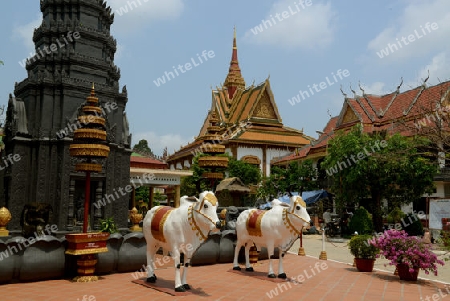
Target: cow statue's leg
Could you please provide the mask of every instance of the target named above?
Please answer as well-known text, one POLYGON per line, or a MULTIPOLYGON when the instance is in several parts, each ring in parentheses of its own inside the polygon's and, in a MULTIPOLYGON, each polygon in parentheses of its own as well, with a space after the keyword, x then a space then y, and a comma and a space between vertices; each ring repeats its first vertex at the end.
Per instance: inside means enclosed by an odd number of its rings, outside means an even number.
POLYGON ((173 248, 171 253, 174 261, 175 269, 175 291, 178 292, 185 292, 186 290, 181 281, 181 274, 180 270, 181 268, 180 257, 180 253, 178 249, 177 248, 173 248))
POLYGON ((233 270, 241 270, 240 266, 239 268, 238 258, 240 250, 244 243, 238 239, 236 243, 234 258, 233 265, 233 270))
POLYGON ((253 268, 250 263, 249 254, 250 249, 253 245, 253 242, 247 242, 245 245, 245 253, 246 267, 246 271, 254 272, 253 268))
POLYGON ((269 268, 268 277, 271 278, 276 278, 276 277, 273 271, 272 257, 274 254, 274 242, 270 241, 268 241, 267 244, 267 249, 269 261, 269 268))
POLYGON ((283 264, 282 260, 284 256, 284 254, 281 250, 281 247, 279 247, 279 257, 278 274, 278 278, 286 279, 287 277, 284 271, 283 264))
POLYGON ((154 273, 154 266, 155 268, 154 262, 154 258, 159 247, 155 242, 152 241, 147 243, 147 249, 146 253, 147 257, 147 277, 146 281, 151 283, 155 283, 157 279, 156 275, 154 273))
POLYGON ((185 253, 184 258, 184 268, 182 273, 181 282, 182 286, 187 290, 190 290, 191 288, 189 284, 188 285, 186 280, 187 276, 187 271, 190 264, 190 259, 191 261, 190 255, 186 255, 185 253))

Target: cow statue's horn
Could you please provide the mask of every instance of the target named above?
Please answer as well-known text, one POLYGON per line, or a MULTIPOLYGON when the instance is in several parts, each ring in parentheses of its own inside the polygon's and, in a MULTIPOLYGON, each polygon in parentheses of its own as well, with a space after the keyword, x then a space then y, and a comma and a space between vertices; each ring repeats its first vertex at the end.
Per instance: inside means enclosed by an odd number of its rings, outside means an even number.
POLYGON ((189 196, 191 197, 187 197, 184 199, 192 202, 196 202, 199 200, 194 196, 189 196))

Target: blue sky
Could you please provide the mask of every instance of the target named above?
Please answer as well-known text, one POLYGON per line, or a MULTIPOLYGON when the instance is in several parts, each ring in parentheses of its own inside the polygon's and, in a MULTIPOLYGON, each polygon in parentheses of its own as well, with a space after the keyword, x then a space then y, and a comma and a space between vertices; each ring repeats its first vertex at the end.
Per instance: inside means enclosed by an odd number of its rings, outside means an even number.
MULTIPOLYGON (((170 154, 195 138, 211 105, 211 90, 224 82, 230 62, 234 25, 237 30, 237 43, 241 70, 247 85, 260 83, 270 75, 271 87, 283 121, 286 126, 304 130, 305 134, 317 138, 317 131, 321 131, 330 117, 339 114, 344 98, 340 90, 340 85, 345 93, 352 97, 351 88, 360 94, 359 82, 366 93, 385 94, 394 91, 403 77, 402 91, 420 85, 430 71, 429 85, 450 80, 450 3, 446 0, 392 0, 364 1, 358 0, 324 1, 278 0, 274 1, 238 0, 217 1, 205 0, 134 0, 137 6, 129 5, 133 1, 111 0, 106 2, 116 12, 112 32, 118 43, 115 63, 121 70, 120 86, 127 85, 129 100, 126 108, 134 145, 140 139, 147 139, 155 154, 161 154, 166 145, 170 154), (158 86, 153 82, 180 64, 184 65, 193 61, 191 69, 158 86), (199 58, 204 50, 214 55, 200 63, 199 58)), ((0 104, 7 104, 8 95, 14 91, 14 83, 25 79, 26 71, 18 62, 35 52, 32 41, 33 28, 40 24, 42 16, 39 7, 39 0, 21 0, 2 3, 0 60, 5 62, 0 68, 0 104)))

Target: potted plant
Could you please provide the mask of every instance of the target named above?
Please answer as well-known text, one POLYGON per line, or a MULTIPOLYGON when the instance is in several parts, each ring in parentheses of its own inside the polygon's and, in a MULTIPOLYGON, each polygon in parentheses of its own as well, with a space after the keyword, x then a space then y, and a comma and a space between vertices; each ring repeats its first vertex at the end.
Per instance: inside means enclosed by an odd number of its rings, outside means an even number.
POLYGON ((348 244, 348 247, 352 255, 355 256, 355 264, 358 271, 363 272, 372 272, 376 258, 379 253, 379 249, 373 245, 368 242, 373 238, 369 235, 354 235, 348 244))
POLYGON ((416 281, 420 269, 424 270, 427 275, 431 272, 435 275, 437 275, 438 264, 444 265, 443 261, 438 259, 436 254, 431 251, 428 245, 421 238, 414 236, 408 236, 404 230, 399 231, 394 229, 390 229, 385 231, 383 234, 370 240, 370 244, 380 249, 380 253, 377 257, 381 255, 390 261, 389 265, 395 265, 399 276, 401 280, 416 281))
POLYGON ((101 232, 104 232, 112 234, 117 232, 117 227, 113 218, 111 217, 109 218, 105 218, 104 220, 100 220, 101 228, 101 232))

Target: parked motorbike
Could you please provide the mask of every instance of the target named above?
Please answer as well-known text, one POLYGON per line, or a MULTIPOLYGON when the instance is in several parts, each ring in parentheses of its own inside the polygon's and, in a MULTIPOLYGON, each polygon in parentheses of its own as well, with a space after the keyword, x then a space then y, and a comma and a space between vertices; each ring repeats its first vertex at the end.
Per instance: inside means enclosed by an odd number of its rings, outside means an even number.
POLYGON ((337 217, 336 218, 332 218, 331 221, 326 224, 325 229, 326 232, 325 232, 328 237, 333 237, 342 235, 341 234, 342 228, 340 222, 341 224, 341 219, 337 217))

